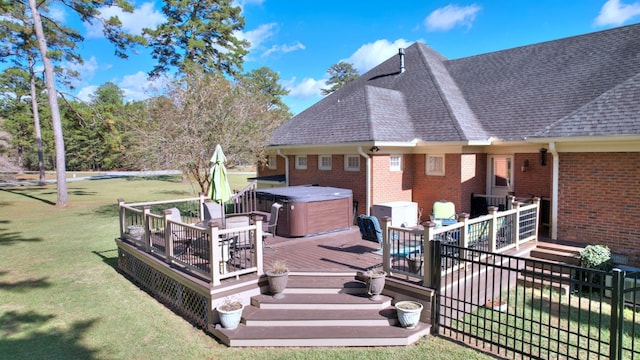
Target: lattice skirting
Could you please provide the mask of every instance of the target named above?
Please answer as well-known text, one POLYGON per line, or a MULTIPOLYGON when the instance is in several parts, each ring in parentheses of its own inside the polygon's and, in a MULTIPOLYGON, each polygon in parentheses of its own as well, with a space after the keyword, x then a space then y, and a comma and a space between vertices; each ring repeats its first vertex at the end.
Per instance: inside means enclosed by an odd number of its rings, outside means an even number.
POLYGON ((118 250, 118 268, 140 286, 161 302, 177 313, 203 328, 207 328, 211 306, 210 299, 196 292, 177 280, 168 276, 120 248, 118 250))

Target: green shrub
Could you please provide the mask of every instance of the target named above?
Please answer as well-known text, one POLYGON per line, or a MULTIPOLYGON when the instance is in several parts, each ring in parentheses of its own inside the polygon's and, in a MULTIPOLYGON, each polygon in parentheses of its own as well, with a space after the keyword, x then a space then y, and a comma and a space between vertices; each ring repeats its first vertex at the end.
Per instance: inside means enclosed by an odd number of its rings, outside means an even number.
POLYGON ((602 245, 587 245, 580 253, 580 265, 583 267, 604 270, 610 270, 612 267, 612 262, 610 249, 606 246, 602 245))

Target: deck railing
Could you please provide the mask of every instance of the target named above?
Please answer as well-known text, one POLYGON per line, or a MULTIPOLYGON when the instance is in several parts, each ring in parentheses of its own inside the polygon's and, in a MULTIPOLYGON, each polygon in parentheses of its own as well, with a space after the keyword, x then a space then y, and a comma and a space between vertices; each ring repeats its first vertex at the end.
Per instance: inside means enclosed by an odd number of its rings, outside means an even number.
POLYGON ((249 213, 253 212, 257 210, 257 197, 256 193, 257 185, 257 181, 253 180, 244 188, 233 195, 230 201, 233 207, 233 213, 249 213))
MULTIPOLYGON (((429 286, 432 282, 432 262, 431 246, 425 246, 425 242, 437 239, 446 244, 459 246, 465 248, 482 250, 492 253, 501 253, 513 248, 517 248, 523 243, 538 239, 538 223, 540 198, 533 198, 530 205, 514 200, 510 205, 510 209, 505 211, 498 211, 498 207, 492 206, 488 209, 489 214, 470 219, 468 214, 461 214, 456 224, 438 227, 432 222, 427 222, 422 226, 412 228, 396 227, 391 226, 391 218, 380 218, 383 236, 383 269, 390 273, 403 275, 416 280, 422 279, 424 285, 429 286)), ((452 271, 465 264, 453 262, 449 269, 442 269, 446 271, 452 271)))
MULTIPOLYGON (((202 193, 200 197, 176 200, 126 204, 122 199, 118 200, 120 217, 120 239, 134 245, 141 251, 149 253, 171 265, 175 265, 187 272, 197 276, 214 285, 219 285, 222 279, 237 277, 244 274, 263 272, 262 258, 262 222, 258 220, 249 225, 223 230, 217 222, 203 222, 203 204, 206 198, 202 193), (179 209, 181 217, 177 218, 172 209, 179 209)), ((244 214, 248 219, 250 214, 244 214)))

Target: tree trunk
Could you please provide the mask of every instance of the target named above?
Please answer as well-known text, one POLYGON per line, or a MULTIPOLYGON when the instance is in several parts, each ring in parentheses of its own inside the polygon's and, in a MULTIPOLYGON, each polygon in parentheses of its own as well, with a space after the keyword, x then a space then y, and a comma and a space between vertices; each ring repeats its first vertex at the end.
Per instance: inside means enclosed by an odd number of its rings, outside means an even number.
POLYGON ((35 132, 38 155, 39 181, 39 185, 45 185, 45 178, 44 159, 42 143, 41 130, 40 124, 38 107, 37 100, 37 91, 35 81, 35 74, 33 68, 34 63, 33 58, 29 56, 30 86, 31 98, 35 132))
POLYGON ((39 48, 43 61, 45 72, 45 79, 51 111, 53 129, 54 133, 56 157, 56 166, 57 196, 56 207, 65 207, 68 203, 68 198, 66 178, 65 151, 61 120, 54 77, 54 71, 53 66, 47 52, 47 45, 43 29, 41 20, 35 0, 29 0, 30 7, 39 48))

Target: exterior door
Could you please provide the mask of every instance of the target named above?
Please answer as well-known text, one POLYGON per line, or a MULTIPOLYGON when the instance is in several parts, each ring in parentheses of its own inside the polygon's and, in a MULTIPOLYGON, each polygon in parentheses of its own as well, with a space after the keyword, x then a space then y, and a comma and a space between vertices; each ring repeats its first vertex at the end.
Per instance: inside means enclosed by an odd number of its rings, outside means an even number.
POLYGON ((495 155, 490 157, 490 162, 489 164, 490 168, 488 172, 489 178, 487 182, 488 186, 488 194, 505 196, 513 191, 513 157, 505 155, 495 155))

